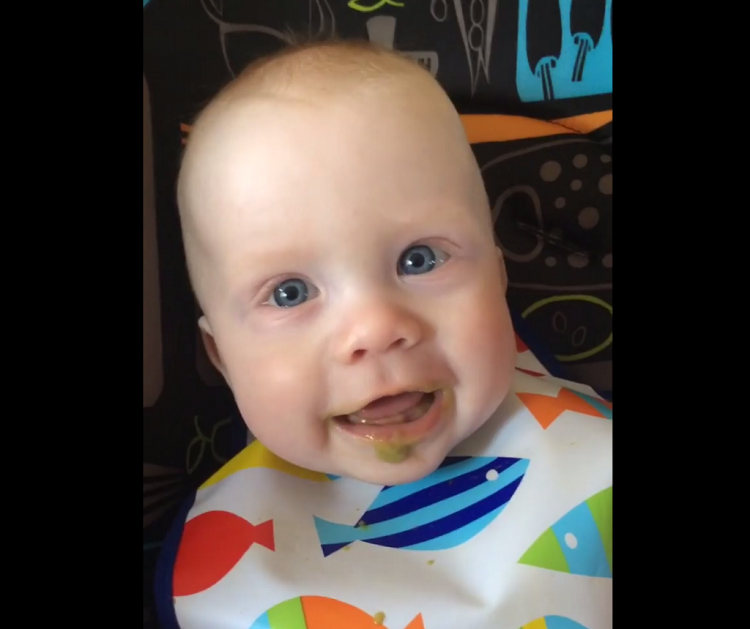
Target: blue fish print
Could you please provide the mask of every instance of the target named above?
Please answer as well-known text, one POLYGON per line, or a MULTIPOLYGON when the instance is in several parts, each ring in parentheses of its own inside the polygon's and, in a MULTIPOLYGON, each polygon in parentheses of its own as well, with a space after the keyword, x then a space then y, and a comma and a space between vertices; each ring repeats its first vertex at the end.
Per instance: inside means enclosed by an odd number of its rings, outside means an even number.
POLYGON ((410 484, 384 487, 362 517, 361 521, 354 527, 330 522, 317 517, 313 518, 325 557, 357 541, 393 548, 426 551, 438 551, 456 547, 477 535, 501 513, 518 488, 528 468, 529 459, 484 457, 448 457, 434 473, 425 478, 410 484))

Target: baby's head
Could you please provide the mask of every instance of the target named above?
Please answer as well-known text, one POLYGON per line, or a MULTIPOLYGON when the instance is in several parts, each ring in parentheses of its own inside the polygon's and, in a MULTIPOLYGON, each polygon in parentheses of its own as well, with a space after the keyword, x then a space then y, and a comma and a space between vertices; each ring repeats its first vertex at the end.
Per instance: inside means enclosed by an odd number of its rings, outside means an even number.
POLYGON ((204 314, 199 323, 210 358, 231 387, 241 413, 255 437, 281 458, 308 469, 386 485, 410 482, 433 472, 452 448, 482 426, 507 395, 515 363, 515 342, 505 298, 506 280, 501 255, 494 242, 490 211, 480 172, 455 109, 437 82, 414 62, 367 44, 325 43, 294 48, 252 66, 209 104, 193 126, 179 177, 178 196, 190 277, 204 314))

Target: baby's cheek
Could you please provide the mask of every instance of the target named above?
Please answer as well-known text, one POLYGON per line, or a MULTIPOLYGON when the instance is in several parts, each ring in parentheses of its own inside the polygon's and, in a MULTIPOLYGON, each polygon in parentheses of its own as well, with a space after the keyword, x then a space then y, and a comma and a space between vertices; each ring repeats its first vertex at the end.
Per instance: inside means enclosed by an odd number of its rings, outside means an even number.
POLYGON ((456 350, 462 353, 462 359, 466 366, 467 375, 478 380, 476 384, 486 380, 489 387, 495 381, 500 387, 506 383, 497 381, 507 379, 515 364, 515 341, 509 313, 505 300, 492 291, 482 295, 463 311, 467 314, 456 323, 458 331, 455 336, 457 341, 456 350))
POLYGON ((278 456, 290 462, 298 465, 302 464, 299 458, 300 454, 306 450, 305 446, 312 447, 310 436, 306 431, 305 424, 308 419, 303 413, 291 408, 289 402, 284 402, 282 398, 269 398, 268 393, 260 393, 253 396, 251 391, 246 391, 237 401, 241 413, 250 431, 257 439, 278 456))
POLYGON ((251 432, 269 448, 283 458, 295 462, 299 455, 298 451, 316 447, 316 441, 323 441, 319 434, 318 407, 321 394, 318 364, 304 347, 298 347, 296 351, 283 347, 261 352, 256 348, 252 356, 247 355, 233 365, 231 374, 234 395, 240 411, 251 432))
POLYGON ((294 385, 300 379, 295 369, 294 356, 284 352, 262 351, 255 348, 235 357, 233 364, 229 365, 230 375, 233 391, 238 402, 255 409, 257 412, 266 413, 273 411, 283 411, 283 406, 289 402, 289 392, 294 390, 294 385), (286 392, 281 397, 278 392, 286 392))

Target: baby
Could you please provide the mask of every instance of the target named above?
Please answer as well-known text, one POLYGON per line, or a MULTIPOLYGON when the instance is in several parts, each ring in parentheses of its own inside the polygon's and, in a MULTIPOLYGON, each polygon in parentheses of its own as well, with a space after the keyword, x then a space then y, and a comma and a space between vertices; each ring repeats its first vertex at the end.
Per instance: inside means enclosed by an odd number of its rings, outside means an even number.
POLYGON ((611 552, 607 529, 611 520, 611 408, 589 389, 516 372, 516 342, 505 297, 507 280, 480 171, 456 110, 438 83, 416 63, 367 43, 329 42, 293 47, 253 64, 206 107, 194 124, 179 175, 178 200, 190 278, 203 313, 199 325, 210 360, 223 375, 256 442, 216 474, 185 506, 162 556, 162 620, 166 628, 356 629, 384 622, 393 629, 516 629, 520 626, 599 629, 611 627, 611 552), (551 525, 578 504, 591 507, 577 519, 584 548, 577 561, 568 557, 551 525), (555 438, 552 424, 557 407, 580 422, 555 438), (554 586, 554 570, 583 575, 583 582, 554 586))

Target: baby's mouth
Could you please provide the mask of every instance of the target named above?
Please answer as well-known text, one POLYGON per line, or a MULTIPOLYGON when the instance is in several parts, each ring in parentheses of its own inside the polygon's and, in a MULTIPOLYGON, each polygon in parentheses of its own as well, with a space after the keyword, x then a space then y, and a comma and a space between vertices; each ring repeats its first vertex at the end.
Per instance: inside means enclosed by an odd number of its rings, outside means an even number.
POLYGON ((383 426, 414 422, 423 417, 432 406, 435 400, 435 394, 416 391, 378 398, 355 413, 334 417, 336 421, 360 425, 383 426))

